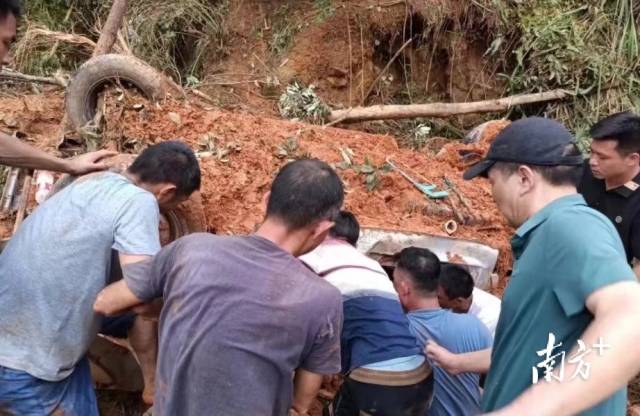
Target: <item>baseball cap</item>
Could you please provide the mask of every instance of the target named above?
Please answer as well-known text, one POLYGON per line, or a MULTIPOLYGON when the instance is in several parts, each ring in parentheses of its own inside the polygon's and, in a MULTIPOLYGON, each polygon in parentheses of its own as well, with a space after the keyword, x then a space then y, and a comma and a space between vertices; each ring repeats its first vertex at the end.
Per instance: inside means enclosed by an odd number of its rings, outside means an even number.
POLYGON ((573 136, 562 124, 554 120, 538 117, 531 117, 516 121, 510 124, 500 132, 491 145, 485 158, 465 171, 463 177, 466 181, 479 176, 486 176, 490 168, 497 162, 507 162, 541 166, 580 166, 585 161, 581 155, 564 155, 566 147, 575 143, 573 136))

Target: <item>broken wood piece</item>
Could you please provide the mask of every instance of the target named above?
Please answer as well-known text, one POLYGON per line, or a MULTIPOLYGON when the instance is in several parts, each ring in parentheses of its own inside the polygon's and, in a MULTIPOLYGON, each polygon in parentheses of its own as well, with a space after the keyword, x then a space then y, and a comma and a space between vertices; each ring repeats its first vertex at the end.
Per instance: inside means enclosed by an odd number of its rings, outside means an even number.
POLYGON ((455 202, 453 198, 449 198, 449 201, 451 205, 453 212, 454 215, 459 223, 464 224, 468 223, 467 222, 467 221, 463 214, 461 213, 459 208, 455 202))
POLYGON ((498 99, 460 103, 437 103, 402 105, 380 105, 365 107, 358 107, 332 111, 328 117, 328 121, 342 119, 346 122, 352 122, 374 120, 397 119, 425 117, 447 117, 456 115, 476 113, 499 112, 507 110, 515 106, 520 105, 540 102, 561 100, 572 95, 569 91, 562 89, 556 89, 550 91, 538 93, 516 95, 498 99))
POLYGON ((60 79, 52 77, 47 77, 28 75, 16 71, 4 69, 0 73, 0 78, 14 81, 42 83, 59 86, 66 89, 67 84, 60 79))
POLYGON ((1 208, 1 213, 7 213, 11 208, 12 203, 15 196, 17 186, 17 182, 20 171, 20 168, 10 168, 5 184, 2 195, 1 208))
POLYGON ((188 90, 188 91, 200 98, 205 100, 212 104, 216 104, 215 105, 219 104, 214 98, 208 95, 197 89, 192 88, 188 90))
POLYGON ((455 195, 459 198, 461 202, 465 207, 465 208, 471 212, 473 210, 470 203, 469 202, 456 187, 454 182, 452 181, 445 175, 443 177, 446 183, 450 188, 455 195))
POLYGON ((26 213, 26 210, 29 200, 32 186, 33 170, 28 170, 26 175, 24 181, 18 204, 18 208, 15 221, 13 231, 14 235, 18 229, 23 221, 26 213))
POLYGON ((453 214, 453 210, 449 206, 435 202, 431 202, 429 201, 423 206, 422 210, 422 214, 429 217, 451 217, 453 214))
POLYGON ((117 38, 118 30, 119 32, 123 19, 128 7, 128 0, 114 0, 107 19, 101 33, 92 56, 104 55, 110 52, 117 38))

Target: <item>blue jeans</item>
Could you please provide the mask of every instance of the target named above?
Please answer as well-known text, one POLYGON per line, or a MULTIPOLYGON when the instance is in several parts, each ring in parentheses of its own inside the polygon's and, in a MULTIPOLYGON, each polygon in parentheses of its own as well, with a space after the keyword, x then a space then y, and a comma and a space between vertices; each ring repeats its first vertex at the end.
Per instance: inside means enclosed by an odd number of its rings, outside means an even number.
POLYGON ((76 416, 99 416, 98 409, 87 357, 83 359, 75 365, 74 371, 66 379, 56 382, 52 382, 38 379, 25 372, 11 369, 0 366, 0 414, 5 414, 25 416, 44 416, 53 415, 76 416))

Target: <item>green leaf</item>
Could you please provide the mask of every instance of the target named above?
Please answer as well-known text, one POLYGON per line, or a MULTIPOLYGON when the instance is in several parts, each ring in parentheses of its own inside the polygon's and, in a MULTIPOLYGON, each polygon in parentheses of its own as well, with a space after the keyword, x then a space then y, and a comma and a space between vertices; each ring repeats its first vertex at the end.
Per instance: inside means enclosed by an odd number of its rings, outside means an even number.
POLYGON ((371 174, 375 172, 375 168, 370 165, 364 164, 366 165, 364 165, 360 167, 360 172, 366 174, 371 174))

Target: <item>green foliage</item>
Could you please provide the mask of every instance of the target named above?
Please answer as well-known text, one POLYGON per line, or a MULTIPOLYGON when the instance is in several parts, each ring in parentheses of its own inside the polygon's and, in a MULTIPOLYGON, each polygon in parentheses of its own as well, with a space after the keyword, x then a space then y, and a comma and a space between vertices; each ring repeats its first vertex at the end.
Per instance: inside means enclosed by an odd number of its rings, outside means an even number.
POLYGON ((131 3, 128 24, 129 40, 134 53, 153 66, 167 72, 178 79, 186 79, 190 77, 197 79, 203 79, 202 69, 206 59, 214 59, 226 53, 224 47, 228 36, 225 21, 228 11, 228 0, 184 0, 177 2, 169 0, 140 0, 131 3))
POLYGON ((316 20, 317 24, 322 22, 333 15, 335 11, 332 0, 313 0, 314 6, 317 13, 316 20))
POLYGON ((287 137, 276 149, 275 156, 280 159, 285 159, 289 162, 294 160, 311 158, 311 155, 307 152, 305 152, 300 148, 297 136, 301 133, 298 131, 296 135, 287 137))
POLYGON ((289 50, 293 42, 294 37, 302 28, 302 24, 291 13, 291 9, 289 4, 285 4, 280 6, 274 15, 272 23, 272 33, 271 38, 269 41, 269 49, 272 55, 279 58, 289 50))
POLYGON ((513 94, 563 88, 575 92, 575 98, 569 102, 549 104, 547 114, 563 121, 576 131, 584 131, 586 127, 605 115, 614 112, 638 107, 640 92, 639 60, 640 54, 640 38, 637 31, 638 10, 633 10, 633 0, 602 0, 586 2, 579 0, 542 0, 522 2, 508 2, 501 0, 495 5, 502 11, 502 32, 495 37, 487 53, 492 57, 502 53, 508 63, 509 72, 501 75, 507 80, 509 92, 513 94))
POLYGON ((59 70, 68 71, 73 71, 89 57, 92 51, 84 44, 80 45, 65 41, 47 32, 51 31, 63 34, 80 34, 91 37, 96 21, 101 13, 108 14, 108 7, 97 0, 33 0, 24 3, 25 17, 19 28, 18 41, 13 50, 14 61, 18 70, 27 73, 39 75, 50 75, 59 70))
POLYGON ((296 82, 287 86, 286 90, 280 97, 278 104, 279 111, 283 117, 290 119, 298 119, 317 124, 321 124, 330 113, 330 108, 324 103, 320 99, 315 93, 312 85, 307 87, 300 83, 296 82))
MULTIPOLYGON (((177 2, 166 0, 140 0, 130 2, 124 36, 129 42, 133 53, 148 63, 178 79, 187 79, 191 81, 203 78, 202 69, 206 59, 215 59, 223 55, 227 35, 225 20, 228 10, 228 0, 184 0, 177 2)), ((68 34, 79 34, 96 41, 99 35, 96 31, 105 21, 112 3, 96 0, 34 0, 25 3, 27 24, 21 25, 26 28, 35 26, 68 34)), ((36 40, 32 39, 24 46, 18 68, 25 72, 37 74, 50 74, 59 69, 73 71, 92 54, 74 44, 41 37, 36 40)))
POLYGON ((65 31, 71 28, 69 22, 68 14, 72 6, 67 0, 33 0, 24 3, 24 8, 25 14, 29 20, 38 22, 48 27, 52 30, 61 31, 65 31))
POLYGON ((349 148, 340 149, 343 161, 335 165, 335 169, 346 170, 350 169, 363 177, 363 183, 369 192, 373 192, 379 186, 382 174, 390 172, 392 168, 388 163, 383 163, 382 165, 376 166, 366 155, 362 164, 355 164, 353 160, 354 156, 354 152, 349 148))

